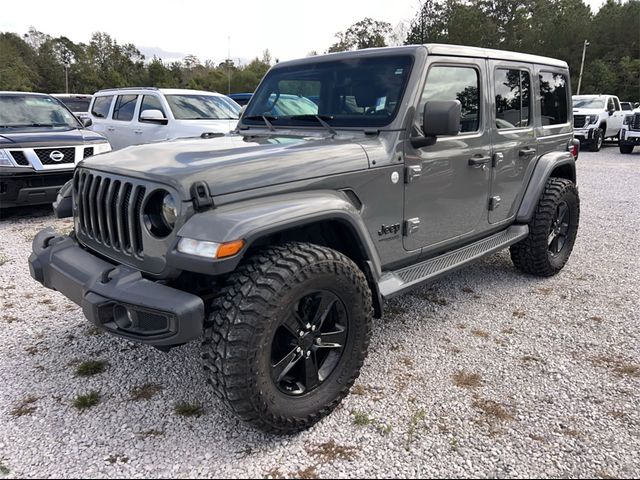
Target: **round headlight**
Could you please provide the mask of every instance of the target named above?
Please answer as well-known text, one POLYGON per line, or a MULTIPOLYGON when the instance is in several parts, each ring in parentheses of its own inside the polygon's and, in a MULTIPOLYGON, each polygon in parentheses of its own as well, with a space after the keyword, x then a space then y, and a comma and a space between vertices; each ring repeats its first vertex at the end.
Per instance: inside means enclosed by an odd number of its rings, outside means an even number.
POLYGON ((162 216, 168 227, 173 228, 177 219, 178 215, 178 210, 176 202, 173 196, 168 192, 164 197, 162 203, 162 216))

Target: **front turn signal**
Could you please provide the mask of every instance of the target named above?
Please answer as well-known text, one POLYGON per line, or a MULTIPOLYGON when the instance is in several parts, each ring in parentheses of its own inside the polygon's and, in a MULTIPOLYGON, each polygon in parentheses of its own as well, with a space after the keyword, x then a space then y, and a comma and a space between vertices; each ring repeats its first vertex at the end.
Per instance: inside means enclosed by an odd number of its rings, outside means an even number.
POLYGON ((235 241, 224 243, 219 246, 217 252, 217 258, 224 258, 232 256, 237 254, 243 248, 245 244, 244 240, 235 240, 235 241))

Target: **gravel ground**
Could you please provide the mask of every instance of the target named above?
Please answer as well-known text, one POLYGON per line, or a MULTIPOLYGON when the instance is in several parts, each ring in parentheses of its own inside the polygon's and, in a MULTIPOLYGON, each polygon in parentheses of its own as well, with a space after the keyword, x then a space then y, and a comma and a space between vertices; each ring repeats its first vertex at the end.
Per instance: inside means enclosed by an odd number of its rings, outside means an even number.
POLYGON ((613 145, 597 153, 582 153, 578 164, 582 209, 581 226, 573 254, 563 272, 551 279, 530 278, 516 273, 506 252, 498 253, 444 280, 389 302, 384 320, 376 321, 369 355, 357 384, 338 410, 310 430, 292 437, 270 437, 238 423, 206 387, 195 343, 166 353, 99 334, 85 321, 80 309, 61 295, 45 289, 30 278, 27 263, 32 235, 48 224, 67 231, 71 222, 54 219, 47 209, 22 210, 0 223, 0 477, 298 477, 302 478, 369 477, 638 477, 640 473, 640 363, 639 305, 640 152, 622 156, 613 145), (98 391, 98 405, 82 410, 75 407, 76 396, 98 391), (101 374, 78 376, 79 363, 93 360, 107 362, 89 366, 101 374), (180 410, 201 415, 180 416, 174 407, 182 401, 196 408, 180 410))

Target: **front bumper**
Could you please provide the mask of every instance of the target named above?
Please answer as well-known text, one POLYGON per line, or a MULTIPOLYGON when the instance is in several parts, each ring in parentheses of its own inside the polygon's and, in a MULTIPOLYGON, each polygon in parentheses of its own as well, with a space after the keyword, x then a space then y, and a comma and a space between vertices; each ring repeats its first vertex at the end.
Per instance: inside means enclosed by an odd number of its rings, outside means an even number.
POLYGON ((4 208, 16 206, 44 204, 53 202, 56 198, 58 192, 63 185, 73 177, 73 170, 51 172, 36 172, 29 168, 4 168, 0 170, 0 206, 4 208))
POLYGON ((74 238, 69 236, 57 236, 51 227, 38 233, 33 241, 33 251, 29 258, 30 275, 46 287, 60 292, 80 306, 89 321, 112 334, 132 340, 156 346, 180 345, 202 335, 204 321, 204 305, 202 299, 195 295, 143 278, 140 271, 121 265, 114 265, 82 249, 74 238))
POLYGON ((593 139, 593 134, 595 127, 593 128, 574 129, 574 137, 578 139, 582 142, 591 142, 593 139))
POLYGON ((636 145, 640 145, 640 130, 629 130, 621 129, 619 142, 623 144, 636 145))

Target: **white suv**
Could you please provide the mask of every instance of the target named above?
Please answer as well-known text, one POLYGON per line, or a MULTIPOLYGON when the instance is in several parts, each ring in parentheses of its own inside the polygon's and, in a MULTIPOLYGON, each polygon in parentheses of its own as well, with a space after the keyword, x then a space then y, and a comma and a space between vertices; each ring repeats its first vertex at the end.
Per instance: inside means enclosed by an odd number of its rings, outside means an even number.
POLYGON ((93 123, 91 129, 106 136, 114 150, 128 146, 207 134, 226 134, 235 128, 241 107, 228 97, 217 93, 205 91, 178 89, 138 88, 118 88, 102 90, 94 94, 89 113, 93 123))
POLYGON ((623 112, 618 97, 611 95, 581 95, 572 97, 573 102, 574 136, 583 143, 588 144, 591 151, 600 151, 605 138, 612 137, 618 137, 626 112, 623 112))

